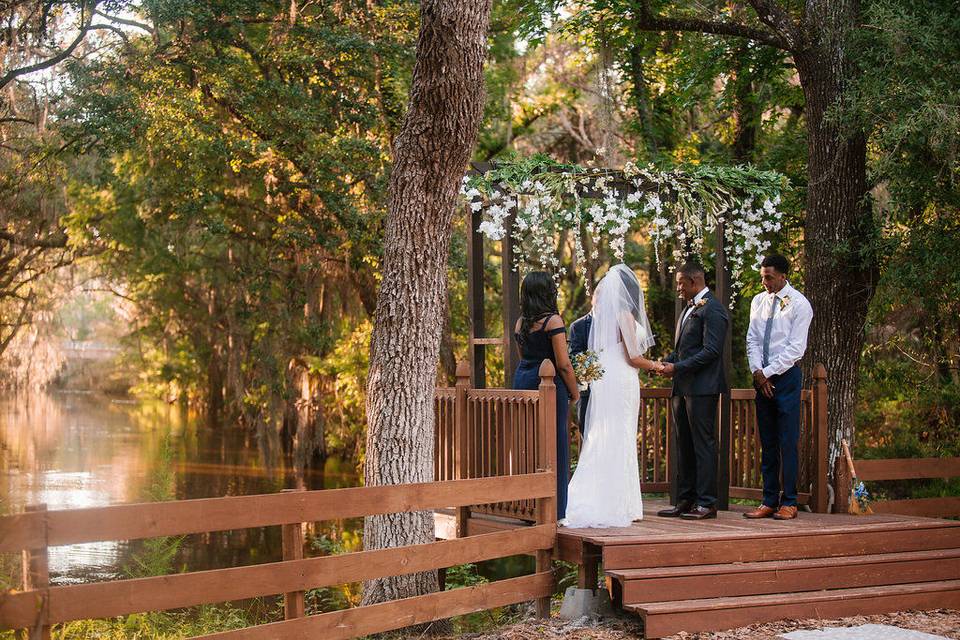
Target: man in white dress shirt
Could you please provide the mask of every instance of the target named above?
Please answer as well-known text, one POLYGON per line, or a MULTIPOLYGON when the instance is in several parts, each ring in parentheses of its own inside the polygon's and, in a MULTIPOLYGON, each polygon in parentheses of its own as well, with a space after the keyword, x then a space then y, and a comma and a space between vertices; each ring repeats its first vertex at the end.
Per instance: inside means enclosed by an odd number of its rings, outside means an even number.
POLYGON ((761 278, 765 291, 755 296, 751 304, 750 321, 746 339, 747 355, 756 391, 756 415, 762 450, 761 469, 763 480, 763 503, 755 510, 744 514, 745 518, 756 519, 772 517, 781 521, 797 517, 798 444, 801 416, 802 373, 799 364, 806 350, 808 330, 813 316, 813 310, 808 300, 787 282, 790 264, 783 256, 774 255, 765 257, 761 264, 761 278))

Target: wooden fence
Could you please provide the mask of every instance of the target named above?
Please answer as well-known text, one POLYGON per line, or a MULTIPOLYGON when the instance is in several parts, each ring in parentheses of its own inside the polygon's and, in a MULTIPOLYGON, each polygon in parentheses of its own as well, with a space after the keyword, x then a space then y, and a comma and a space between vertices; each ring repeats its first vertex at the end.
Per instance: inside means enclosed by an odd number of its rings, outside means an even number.
MULTIPOLYGON (((441 479, 484 477, 492 475, 530 472, 534 453, 529 447, 538 447, 534 425, 543 401, 538 392, 503 389, 471 389, 467 363, 458 367, 458 380, 456 388, 438 388, 436 396, 436 478, 441 479)), ((721 458, 726 459, 729 476, 729 496, 760 500, 762 495, 761 450, 756 420, 754 389, 734 389, 720 400, 730 405, 730 432, 719 440, 721 458)), ((814 369, 811 388, 803 391, 800 442, 799 501, 819 512, 827 511, 827 437, 826 414, 827 385, 825 368, 819 364, 814 369)), ((673 440, 670 425, 672 418, 671 390, 663 388, 642 388, 637 447, 642 490, 646 492, 668 492, 670 488, 673 440)), ((497 504, 475 506, 472 511, 533 521, 532 505, 528 502, 503 502, 497 504)))
MULTIPOLYGON (((933 458, 864 459, 855 461, 855 470, 860 481, 890 481, 960 477, 960 457, 933 458)), ((912 516, 933 517, 960 517, 960 496, 934 497, 872 501, 869 506, 876 513, 888 513, 912 516)), ((839 488, 837 492, 838 508, 842 511, 846 510, 849 496, 851 480, 845 466, 838 465, 837 483, 839 488)))
POLYGON ((547 615, 554 582, 549 563, 556 540, 555 418, 553 368, 546 362, 536 405, 540 413, 524 423, 531 435, 544 444, 520 472, 509 475, 403 485, 308 491, 52 511, 40 506, 0 519, 0 553, 22 552, 25 567, 23 590, 0 595, 0 629, 28 629, 30 639, 49 638, 51 625, 74 620, 101 618, 284 594, 286 620, 202 637, 206 638, 254 640, 308 638, 347 639, 535 599, 539 615, 547 615), (47 561, 48 547, 100 541, 138 539, 277 525, 283 526, 283 562, 107 582, 51 587, 47 561), (302 523, 394 513, 489 504, 530 504, 534 526, 426 544, 303 559, 302 523), (527 553, 537 554, 535 574, 373 605, 308 616, 304 615, 304 590, 426 571, 527 553))

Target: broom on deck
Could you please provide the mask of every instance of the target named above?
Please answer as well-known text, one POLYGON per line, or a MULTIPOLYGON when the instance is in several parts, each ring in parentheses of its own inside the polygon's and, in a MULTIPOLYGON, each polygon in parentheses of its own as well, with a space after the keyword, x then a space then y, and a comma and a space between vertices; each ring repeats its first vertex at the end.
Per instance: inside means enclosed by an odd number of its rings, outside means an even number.
POLYGON ((848 444, 846 440, 842 440, 842 451, 851 479, 851 485, 850 494, 848 500, 848 513, 855 515, 868 515, 873 513, 869 506, 863 507, 862 508, 858 494, 858 481, 851 453, 848 444))

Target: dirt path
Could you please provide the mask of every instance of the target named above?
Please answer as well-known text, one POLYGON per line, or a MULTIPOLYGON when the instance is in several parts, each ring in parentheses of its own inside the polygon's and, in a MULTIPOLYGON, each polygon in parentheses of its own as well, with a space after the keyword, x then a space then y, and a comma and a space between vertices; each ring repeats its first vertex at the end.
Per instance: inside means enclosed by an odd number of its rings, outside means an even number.
MULTIPOLYGON (((855 626, 865 624, 885 624, 960 640, 960 610, 941 610, 921 612, 912 611, 870 616, 861 616, 830 620, 809 619, 762 624, 721 632, 701 633, 682 633, 671 637, 667 640, 775 640, 785 633, 800 629, 855 626)), ((637 618, 617 617, 599 623, 567 622, 554 618, 549 621, 530 620, 481 633, 462 634, 455 637, 459 640, 550 640, 554 639, 599 640, 636 640, 642 637, 642 626, 637 618)))

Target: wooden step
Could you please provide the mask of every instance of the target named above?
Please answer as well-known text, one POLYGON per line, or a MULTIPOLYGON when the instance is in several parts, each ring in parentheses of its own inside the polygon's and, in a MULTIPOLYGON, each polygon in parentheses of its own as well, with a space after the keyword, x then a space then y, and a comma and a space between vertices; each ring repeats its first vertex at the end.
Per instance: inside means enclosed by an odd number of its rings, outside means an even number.
POLYGON ((914 609, 960 608, 960 579, 931 582, 849 589, 662 602, 645 604, 625 605, 625 609, 640 614, 644 621, 644 638, 660 638, 680 632, 716 631, 778 620, 816 618, 827 619, 855 615, 866 615, 914 609))
POLYGON ((636 569, 614 570, 606 573, 621 583, 622 601, 627 604, 795 592, 927 582, 953 579, 960 575, 960 549, 941 550, 793 560, 636 569))
POLYGON ((761 531, 756 533, 688 534, 666 538, 607 538, 603 540, 603 563, 605 571, 625 569, 789 560, 804 558, 821 558, 901 552, 960 548, 960 522, 930 520, 867 525, 845 529, 808 529, 761 531))

